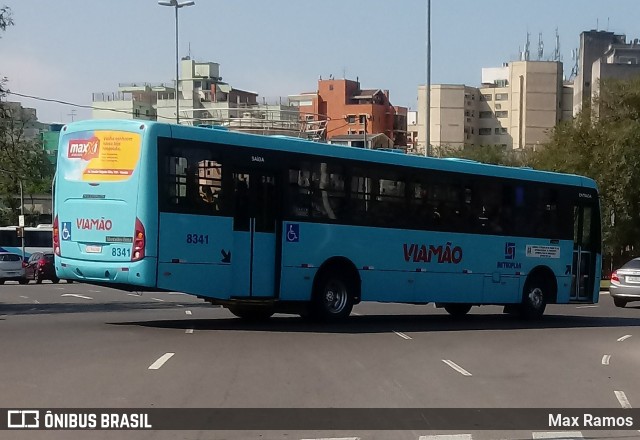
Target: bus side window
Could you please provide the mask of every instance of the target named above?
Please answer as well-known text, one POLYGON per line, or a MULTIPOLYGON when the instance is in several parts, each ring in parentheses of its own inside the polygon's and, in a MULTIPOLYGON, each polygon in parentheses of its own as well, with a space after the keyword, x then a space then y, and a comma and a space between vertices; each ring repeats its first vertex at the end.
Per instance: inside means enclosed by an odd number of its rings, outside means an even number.
POLYGON ((288 202, 290 215, 297 217, 309 217, 310 213, 310 208, 309 171, 300 169, 289 169, 288 202))
POLYGON ((167 194, 169 197, 169 203, 173 205, 181 205, 181 200, 187 196, 187 159, 183 157, 168 156, 167 159, 167 194))

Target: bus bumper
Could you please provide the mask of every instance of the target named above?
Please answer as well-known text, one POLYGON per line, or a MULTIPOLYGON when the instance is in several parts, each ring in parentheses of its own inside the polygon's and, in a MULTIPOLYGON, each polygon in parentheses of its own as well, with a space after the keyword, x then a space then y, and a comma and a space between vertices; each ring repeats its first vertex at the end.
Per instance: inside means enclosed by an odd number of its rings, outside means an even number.
POLYGON ((150 287, 154 287, 156 283, 156 272, 157 262, 156 258, 146 256, 143 260, 135 262, 101 262, 79 261, 72 259, 55 256, 55 268, 57 277, 62 279, 83 282, 94 282, 110 284, 119 284, 150 287))

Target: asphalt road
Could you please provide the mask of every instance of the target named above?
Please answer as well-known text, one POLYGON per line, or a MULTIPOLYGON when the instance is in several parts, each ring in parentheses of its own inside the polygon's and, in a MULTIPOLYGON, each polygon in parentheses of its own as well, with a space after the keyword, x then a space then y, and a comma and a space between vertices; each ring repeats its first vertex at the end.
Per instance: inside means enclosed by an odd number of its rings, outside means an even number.
MULTIPOLYGON (((297 317, 277 315, 267 323, 245 323, 224 309, 211 306, 191 296, 173 293, 146 293, 141 296, 90 285, 61 283, 24 286, 8 283, 0 288, 0 408, 526 408, 617 408, 640 407, 640 304, 616 309, 607 293, 596 306, 549 306, 544 320, 529 323, 501 313, 501 307, 476 307, 465 319, 455 320, 434 307, 369 303, 356 306, 349 322, 335 325, 310 324, 297 317)), ((0 439, 318 439, 335 438, 435 440, 563 438, 640 438, 640 431, 585 431, 565 427, 565 434, 549 433, 563 429, 531 431, 368 431, 0 431, 0 439)))

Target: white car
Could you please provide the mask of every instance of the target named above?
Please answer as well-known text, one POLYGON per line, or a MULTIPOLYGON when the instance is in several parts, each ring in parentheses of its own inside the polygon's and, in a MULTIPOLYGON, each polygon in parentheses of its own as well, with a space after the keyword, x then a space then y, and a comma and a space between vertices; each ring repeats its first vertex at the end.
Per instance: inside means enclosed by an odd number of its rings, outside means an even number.
POLYGON ((28 281, 25 275, 25 270, 23 266, 23 262, 21 256, 19 255, 7 252, 0 252, 0 284, 4 284, 5 281, 13 280, 18 281, 22 284, 27 284, 28 281))

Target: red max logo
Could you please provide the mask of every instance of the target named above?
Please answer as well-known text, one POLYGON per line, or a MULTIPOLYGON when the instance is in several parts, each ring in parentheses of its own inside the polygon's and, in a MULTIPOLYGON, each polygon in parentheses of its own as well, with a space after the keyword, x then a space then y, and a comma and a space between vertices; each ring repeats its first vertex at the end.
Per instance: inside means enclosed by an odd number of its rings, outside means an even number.
POLYGON ((90 159, 99 157, 100 144, 100 140, 96 137, 92 137, 91 139, 85 140, 70 140, 68 150, 68 158, 77 158, 88 161, 90 159))

